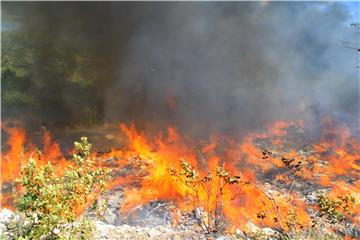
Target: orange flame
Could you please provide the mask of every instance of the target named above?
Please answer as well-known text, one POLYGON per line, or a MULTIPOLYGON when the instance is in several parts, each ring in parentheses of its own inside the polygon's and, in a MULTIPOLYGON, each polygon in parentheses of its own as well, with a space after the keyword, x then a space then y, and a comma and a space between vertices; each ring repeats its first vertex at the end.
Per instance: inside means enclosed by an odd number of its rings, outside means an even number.
MULTIPOLYGON (((131 125, 120 124, 119 128, 127 138, 127 146, 122 149, 114 149, 110 152, 99 156, 101 158, 111 158, 118 163, 116 167, 121 168, 128 163, 138 169, 132 174, 116 178, 109 186, 125 185, 125 199, 121 207, 121 211, 127 211, 140 204, 144 204, 155 199, 174 202, 183 211, 190 211, 193 207, 186 202, 192 195, 191 190, 182 182, 170 176, 168 167, 173 166, 177 171, 181 171, 179 164, 180 160, 184 159, 192 165, 201 176, 206 176, 209 172, 214 174, 214 169, 218 166, 224 166, 231 174, 240 175, 243 183, 226 186, 223 196, 223 213, 231 221, 232 225, 246 229, 246 224, 251 221, 259 225, 283 227, 287 212, 295 209, 299 221, 303 226, 310 225, 311 221, 304 200, 304 196, 298 191, 292 191, 284 192, 269 184, 265 184, 265 174, 272 174, 271 181, 284 183, 292 188, 294 181, 311 181, 321 186, 332 189, 331 193, 340 195, 350 193, 360 200, 359 162, 360 156, 360 144, 358 139, 353 137, 346 126, 338 123, 331 119, 324 119, 322 123, 323 129, 321 141, 309 146, 304 153, 294 142, 295 136, 302 134, 305 125, 303 121, 277 121, 264 132, 256 132, 248 134, 240 142, 225 136, 213 134, 208 142, 200 145, 193 143, 191 139, 178 133, 174 127, 168 127, 166 134, 159 133, 155 136, 148 136, 131 125), (289 166, 284 165, 282 158, 294 159, 289 166), (267 213, 263 220, 256 216, 259 211, 267 213), (296 163, 301 171, 293 172, 296 163), (344 181, 345 177, 351 178, 354 182, 344 181)), ((1 179, 3 183, 12 181, 18 176, 21 161, 29 156, 29 151, 24 151, 26 140, 25 130, 16 128, 3 128, 9 135, 9 150, 2 154, 1 179)), ((67 164, 58 144, 52 140, 51 134, 45 130, 43 138, 44 145, 41 158, 44 163, 50 161, 55 164, 61 169, 67 164)), ((208 201, 208 208, 213 208, 216 201, 216 190, 222 184, 218 178, 214 178, 211 187, 198 191, 199 199, 204 207, 208 201)), ((360 222, 360 208, 358 204, 352 218, 354 222, 360 222)), ((7 198, 2 197, 2 204, 9 202, 7 198)), ((179 213, 173 212, 175 222, 179 213)))

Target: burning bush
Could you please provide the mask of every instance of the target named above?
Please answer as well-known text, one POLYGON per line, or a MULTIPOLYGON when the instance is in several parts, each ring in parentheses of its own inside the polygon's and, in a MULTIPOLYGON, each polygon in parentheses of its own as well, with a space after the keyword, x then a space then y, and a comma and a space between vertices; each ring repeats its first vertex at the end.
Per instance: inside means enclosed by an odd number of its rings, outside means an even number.
POLYGON ((94 228, 90 221, 80 216, 85 209, 105 190, 105 183, 110 179, 109 170, 101 167, 96 167, 95 163, 90 155, 92 146, 88 141, 86 137, 82 137, 80 142, 74 142, 73 166, 68 166, 62 175, 56 174, 54 165, 50 163, 43 165, 39 165, 35 159, 42 153, 38 152, 33 153, 26 164, 22 166, 21 176, 18 180, 20 187, 17 204, 17 208, 19 212, 19 217, 13 219, 7 226, 7 235, 12 239, 72 239, 76 238, 85 239, 89 239, 94 228))
POLYGON ((211 172, 204 176, 200 176, 194 167, 184 160, 181 160, 181 171, 177 171, 173 166, 169 166, 169 174, 185 185, 190 191, 186 196, 190 199, 190 203, 194 209, 196 219, 200 227, 206 232, 216 232, 224 230, 223 201, 225 192, 224 191, 228 185, 240 183, 240 176, 232 175, 222 167, 218 166, 211 172), (204 213, 200 212, 203 207, 204 213))

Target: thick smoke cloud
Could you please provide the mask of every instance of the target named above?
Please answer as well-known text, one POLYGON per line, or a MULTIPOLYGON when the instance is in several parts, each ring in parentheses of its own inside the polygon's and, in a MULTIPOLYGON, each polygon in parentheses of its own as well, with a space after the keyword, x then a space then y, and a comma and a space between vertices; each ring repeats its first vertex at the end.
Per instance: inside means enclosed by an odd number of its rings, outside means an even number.
POLYGON ((20 29, 24 31, 46 31, 55 38, 70 38, 72 42, 87 46, 94 51, 94 55, 105 59, 107 70, 102 79, 103 84, 99 84, 104 106, 104 118, 106 122, 134 121, 140 124, 151 123, 162 127, 171 124, 194 133, 208 131, 210 126, 220 131, 242 133, 261 127, 274 120, 304 117, 310 121, 317 122, 322 115, 330 115, 348 122, 358 129, 357 122, 359 115, 359 84, 357 64, 357 52, 344 48, 340 40, 353 40, 354 36, 349 23, 349 15, 346 6, 340 3, 222 3, 209 2, 185 3, 117 3, 88 3, 34 4, 29 8, 22 4, 8 6, 7 12, 9 16, 20 15, 24 20, 20 21, 20 29))
POLYGON ((253 129, 272 120, 304 117, 304 114, 316 121, 319 114, 344 115, 355 117, 359 108, 357 71, 355 53, 345 50, 340 43, 341 38, 349 38, 352 32, 345 24, 348 17, 344 6, 336 4, 326 5, 319 5, 300 3, 266 5, 241 3, 198 3, 194 4, 172 4, 150 11, 137 30, 131 37, 124 61, 118 73, 118 78, 108 92, 107 111, 109 117, 124 118, 130 116, 135 119, 150 119, 156 121, 167 120, 185 128, 214 125, 217 129, 230 130, 253 129), (175 103, 175 111, 171 111, 166 105, 168 97, 172 97, 175 103), (129 92, 132 97, 128 99, 129 92))

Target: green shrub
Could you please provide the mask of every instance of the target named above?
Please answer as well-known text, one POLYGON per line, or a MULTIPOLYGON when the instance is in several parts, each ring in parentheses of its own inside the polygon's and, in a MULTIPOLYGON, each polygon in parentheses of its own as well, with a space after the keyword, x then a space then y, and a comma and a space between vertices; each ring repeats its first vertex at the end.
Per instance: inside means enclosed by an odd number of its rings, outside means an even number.
POLYGON ((355 198, 354 197, 350 195, 338 196, 334 199, 332 199, 322 194, 318 197, 317 202, 319 208, 318 215, 321 217, 326 217, 326 218, 330 223, 335 224, 339 223, 345 220, 345 216, 346 214, 350 215, 351 214, 350 210, 354 207, 355 202, 355 198))
POLYGON ((22 168, 21 176, 18 182, 20 186, 17 203, 18 215, 7 226, 7 236, 11 239, 90 239, 94 230, 92 223, 81 215, 95 200, 105 189, 105 184, 110 178, 109 170, 95 166, 95 163, 91 156, 91 146, 86 137, 82 137, 80 142, 74 142, 73 164, 67 167, 61 175, 56 173, 53 165, 49 163, 40 167, 37 163, 36 157, 32 156, 26 164, 22 168))

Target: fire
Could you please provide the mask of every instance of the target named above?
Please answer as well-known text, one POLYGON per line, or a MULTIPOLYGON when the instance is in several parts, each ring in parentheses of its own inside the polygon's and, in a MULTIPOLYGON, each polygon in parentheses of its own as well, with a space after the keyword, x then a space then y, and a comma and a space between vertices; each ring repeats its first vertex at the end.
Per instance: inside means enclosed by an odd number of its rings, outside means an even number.
POLYGON ((55 142, 52 140, 52 136, 50 132, 45 130, 44 134, 43 135, 43 144, 44 142, 43 151, 44 159, 47 161, 55 161, 60 159, 58 158, 62 158, 62 152, 61 152, 59 144, 55 142))
MULTIPOLYGON (((276 151, 283 152, 285 157, 301 160, 302 164, 314 163, 314 159, 300 155, 297 149, 285 149, 283 137, 287 137, 289 128, 304 128, 303 121, 294 121, 292 122, 278 122, 271 126, 266 133, 249 134, 241 143, 235 144, 233 140, 228 139, 226 150, 220 154, 218 141, 219 137, 213 137, 209 143, 197 149, 191 142, 186 142, 173 128, 169 128, 167 138, 159 137, 153 139, 146 137, 144 133, 137 132, 133 125, 128 128, 121 124, 121 128, 128 136, 131 155, 138 155, 150 160, 149 174, 140 180, 141 188, 126 188, 126 201, 129 205, 122 210, 131 208, 138 204, 142 204, 155 199, 172 201, 185 210, 190 206, 185 206, 184 201, 185 196, 189 194, 189 190, 182 183, 169 179, 168 169, 170 165, 178 166, 181 158, 189 162, 203 175, 215 168, 219 164, 225 164, 230 171, 241 173, 244 180, 253 183, 239 187, 231 186, 226 193, 224 199, 224 213, 234 225, 242 226, 250 220, 258 224, 271 225, 271 221, 279 216, 274 207, 275 201, 283 215, 295 208, 297 217, 303 226, 309 225, 311 221, 310 217, 306 210, 304 198, 294 193, 284 194, 276 192, 270 196, 266 193, 273 190, 260 189, 254 184, 259 181, 254 173, 259 169, 263 172, 284 166, 277 156, 269 156, 264 160, 262 150, 255 142, 269 140, 275 147, 276 151), (260 208, 269 214, 265 222, 255 217, 260 208)), ((355 160, 359 159, 356 152, 346 150, 345 145, 352 144, 351 150, 355 150, 356 139, 349 139, 350 135, 342 136, 341 145, 337 145, 326 160, 328 160, 328 165, 309 169, 305 167, 298 178, 311 179, 326 187, 330 183, 336 183, 335 178, 351 167, 355 170, 357 166, 355 160), (350 160, 344 164, 340 163, 350 160)), ((321 149, 322 142, 313 146, 315 157, 319 156, 326 148, 321 149)), ((291 181, 287 175, 279 173, 275 175, 275 180, 287 182, 291 181)), ((349 186, 347 190, 358 196, 359 191, 342 181, 341 186, 349 186)), ((206 202, 206 191, 199 192, 201 201, 206 202)), ((220 182, 214 181, 212 186, 216 189, 220 182)), ((336 134, 348 134, 348 131, 341 130, 336 134)), ((278 219, 278 225, 284 224, 284 219, 278 219)), ((210 204, 213 204, 214 196, 210 196, 210 204)), ((324 131, 324 135, 329 134, 324 131)))
POLYGON ((124 208, 128 209, 134 207, 134 205, 144 203, 155 199, 168 200, 179 199, 186 194, 186 187, 173 181, 169 180, 169 176, 168 171, 169 165, 178 163, 180 158, 185 158, 193 164, 196 164, 196 158, 193 154, 182 141, 182 140, 174 128, 168 128, 167 137, 165 140, 160 134, 151 142, 146 138, 144 134, 137 131, 133 124, 129 128, 122 124, 121 123, 120 127, 129 139, 129 149, 125 154, 129 156, 138 156, 143 159, 149 164, 148 175, 141 179, 141 189, 126 189, 125 193, 126 197, 124 208))
MULTIPOLYGON (((250 221, 256 224, 266 226, 275 226, 286 228, 286 214, 293 210, 302 226, 307 226, 311 224, 311 219, 308 213, 305 198, 294 186, 296 182, 310 181, 322 187, 332 189, 331 193, 341 195, 350 192, 356 199, 360 199, 359 163, 360 155, 360 147, 359 140, 353 137, 347 127, 330 119, 324 119, 322 123, 323 129, 321 140, 305 150, 293 143, 294 135, 301 135, 305 125, 303 121, 277 121, 264 132, 256 132, 248 134, 240 141, 216 134, 212 134, 210 140, 203 144, 194 143, 192 139, 179 133, 174 127, 169 127, 165 133, 149 136, 137 129, 134 124, 129 125, 119 124, 119 130, 125 134, 127 141, 126 147, 121 149, 113 149, 110 153, 100 154, 97 158, 111 158, 117 162, 117 167, 121 168, 128 164, 138 169, 132 174, 117 177, 108 187, 123 185, 125 189, 125 198, 121 207, 121 211, 128 211, 136 206, 154 200, 170 201, 177 205, 181 211, 190 211, 195 207, 188 202, 195 197, 193 191, 179 179, 171 177, 168 170, 171 166, 177 171, 181 171, 180 160, 186 161, 195 169, 200 176, 215 175, 215 169, 220 166, 227 170, 231 174, 240 176, 241 182, 224 187, 221 201, 224 216, 231 221, 232 226, 239 227, 246 229, 246 224, 250 221), (286 191, 277 188, 271 184, 266 184, 267 179, 263 176, 269 176, 274 183, 284 183, 287 187, 286 191), (346 176, 352 178, 353 182, 345 181, 346 176)), ((3 184, 13 181, 19 175, 21 162, 29 157, 34 148, 25 149, 27 141, 24 129, 2 127, 8 135, 9 150, 2 153, 1 179, 3 184)), ((44 163, 49 161, 57 165, 60 170, 70 164, 61 151, 58 143, 54 142, 50 133, 45 131, 43 137, 43 147, 40 159, 44 163)), ((224 182, 219 178, 212 177, 211 185, 201 188, 197 193, 197 197, 202 206, 206 208, 216 208, 218 198, 216 190, 223 186, 224 182)), ((358 204, 353 217, 353 222, 359 222, 360 212, 358 204)), ((3 195, 2 205, 9 203, 9 195, 3 195)), ((173 215, 175 223, 179 212, 174 211, 173 215)))
MULTIPOLYGON (((60 145, 53 140, 51 133, 45 130, 43 134, 43 148, 41 152, 37 150, 31 142, 27 142, 26 134, 24 129, 16 127, 9 127, 5 124, 2 128, 8 135, 7 145, 9 146, 9 150, 1 153, 1 186, 5 186, 9 189, 13 188, 12 184, 20 175, 22 163, 26 162, 30 157, 36 158, 39 165, 43 165, 50 162, 56 165, 56 172, 61 174, 66 166, 70 165, 70 162, 64 158, 59 146, 60 145)), ((5 207, 12 208, 13 200, 12 192, 5 195, 2 194, 0 204, 5 207)))
POLYGON ((9 134, 9 138, 7 143, 10 148, 6 155, 2 156, 1 167, 1 183, 6 182, 15 179, 18 175, 20 171, 20 167, 19 163, 22 161, 24 144, 26 139, 26 134, 24 129, 15 128, 3 127, 5 131, 9 134))

